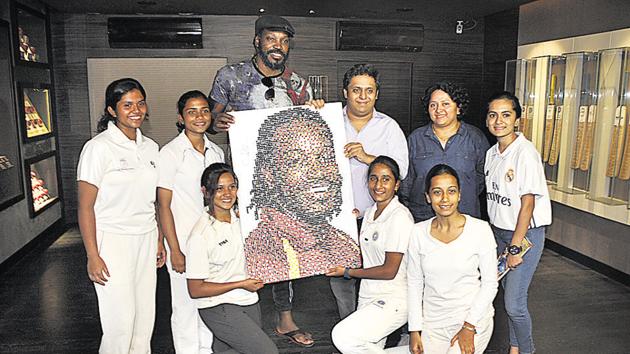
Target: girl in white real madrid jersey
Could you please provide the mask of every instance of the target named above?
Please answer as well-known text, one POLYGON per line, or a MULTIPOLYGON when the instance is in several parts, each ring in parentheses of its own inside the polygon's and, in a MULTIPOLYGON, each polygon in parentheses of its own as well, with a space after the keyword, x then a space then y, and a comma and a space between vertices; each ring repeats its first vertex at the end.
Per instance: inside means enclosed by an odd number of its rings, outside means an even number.
POLYGON ((550 199, 540 155, 533 144, 521 134, 515 132, 517 121, 521 116, 521 107, 517 98, 509 92, 502 92, 492 96, 489 100, 486 124, 489 130, 497 139, 497 143, 487 151, 485 162, 488 212, 498 246, 498 252, 508 249, 507 266, 512 269, 502 280, 505 307, 508 315, 510 354, 529 354, 535 352, 532 336, 532 323, 527 304, 529 286, 541 256, 544 244, 545 232, 544 227, 552 222, 550 199), (532 246, 524 255, 521 254, 523 241, 526 236, 532 246))
POLYGON ((205 169, 201 177, 201 185, 207 210, 194 225, 187 240, 186 273, 189 294, 195 301, 201 318, 215 336, 212 348, 215 353, 272 354, 278 354, 277 347, 261 328, 261 313, 257 291, 263 287, 262 280, 248 278, 246 272, 244 245, 240 229, 240 222, 233 209, 237 199, 238 181, 231 167, 223 163, 213 163, 205 169))
POLYGON ((167 268, 169 272, 172 306, 171 327, 175 352, 187 354, 204 354, 211 353, 212 335, 199 316, 195 302, 188 293, 185 273, 186 269, 186 242, 192 228, 200 216, 204 214, 204 199, 199 183, 204 168, 212 163, 224 161, 224 154, 220 147, 209 140, 205 134, 211 123, 211 109, 207 97, 202 92, 194 90, 184 93, 179 99, 177 105, 177 127, 180 134, 163 147, 160 152, 160 174, 158 182, 158 201, 161 227, 168 246, 167 268))
POLYGON ((155 193, 158 176, 157 164, 159 159, 157 143, 142 135, 139 129, 147 114, 146 95, 144 88, 135 79, 127 78, 111 82, 106 90, 105 112, 98 123, 98 134, 84 145, 77 169, 78 191, 78 221, 88 259, 87 268, 89 277, 94 283, 98 299, 99 311, 103 334, 100 346, 99 353, 150 353, 150 341, 155 319, 156 266, 156 253, 158 267, 164 264, 165 255, 162 242, 158 240, 158 232, 155 213, 155 193))
POLYGON ((354 353, 383 353, 386 337, 407 322, 407 261, 406 256, 413 219, 408 209, 399 202, 396 193, 400 185, 400 170, 395 160, 386 156, 378 156, 368 167, 368 187, 370 194, 376 203, 366 210, 359 238, 363 260, 363 268, 351 269, 340 266, 330 269, 325 275, 348 278, 362 278, 359 293, 358 309, 336 325, 332 332, 332 340, 339 351, 345 354, 354 353))

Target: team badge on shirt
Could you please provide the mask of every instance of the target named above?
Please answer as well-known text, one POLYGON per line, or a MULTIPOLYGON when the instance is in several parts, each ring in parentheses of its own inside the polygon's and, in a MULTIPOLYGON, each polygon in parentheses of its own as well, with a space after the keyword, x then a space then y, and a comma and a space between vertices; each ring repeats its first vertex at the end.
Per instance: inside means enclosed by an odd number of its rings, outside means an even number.
POLYGON ((513 169, 509 169, 506 174, 505 177, 505 181, 509 183, 510 182, 514 180, 514 171, 513 169))
POLYGON ((375 241, 377 240, 379 236, 378 233, 379 232, 375 232, 372 236, 372 240, 375 241))

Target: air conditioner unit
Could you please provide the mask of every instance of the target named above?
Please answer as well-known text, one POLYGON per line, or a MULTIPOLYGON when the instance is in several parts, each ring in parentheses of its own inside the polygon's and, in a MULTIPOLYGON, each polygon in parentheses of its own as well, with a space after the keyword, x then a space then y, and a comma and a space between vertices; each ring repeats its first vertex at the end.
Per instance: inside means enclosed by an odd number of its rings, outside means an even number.
POLYGON ((337 24, 337 50, 370 51, 394 51, 419 52, 422 50, 424 38, 424 26, 420 24, 406 23, 408 24, 400 24, 373 22, 363 22, 339 21, 337 24))
POLYGON ((108 19, 108 35, 110 48, 203 48, 202 37, 202 22, 201 18, 157 17, 112 17, 108 19))

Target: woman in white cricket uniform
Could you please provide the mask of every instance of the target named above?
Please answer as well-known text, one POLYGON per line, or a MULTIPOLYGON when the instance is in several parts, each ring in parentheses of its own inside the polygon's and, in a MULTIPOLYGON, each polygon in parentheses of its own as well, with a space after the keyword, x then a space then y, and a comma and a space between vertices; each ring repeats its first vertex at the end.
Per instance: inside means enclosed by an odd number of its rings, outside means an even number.
POLYGON ((186 277, 186 255, 185 245, 192 228, 204 211, 203 195, 199 183, 203 170, 212 163, 224 161, 224 154, 220 147, 209 140, 205 134, 211 123, 211 114, 208 99, 202 92, 194 90, 184 93, 179 99, 177 105, 178 112, 177 127, 180 134, 162 148, 160 152, 160 172, 158 184, 158 200, 161 230, 167 241, 169 256, 166 263, 169 273, 172 304, 171 326, 175 351, 186 354, 211 353, 212 335, 199 316, 195 302, 188 293, 186 277))
POLYGON ((78 191, 78 221, 88 258, 87 269, 89 277, 95 284, 103 333, 99 353, 150 353, 150 341, 154 325, 156 280, 156 253, 158 267, 164 264, 165 253, 162 243, 158 238, 155 210, 155 200, 158 175, 158 144, 143 135, 139 129, 147 114, 146 93, 139 82, 129 77, 111 82, 106 90, 105 111, 98 124, 98 134, 84 145, 77 169, 78 191))
POLYGON ((246 272, 244 246, 239 221, 233 210, 237 196, 237 179, 231 167, 223 163, 214 163, 205 169, 200 180, 207 210, 194 225, 187 243, 188 251, 186 259, 186 273, 189 294, 196 302, 201 318, 214 334, 212 348, 215 353, 278 354, 278 349, 262 329, 261 316, 257 291, 264 286, 261 280, 248 278, 246 272))
POLYGON ((437 216, 416 224, 412 231, 408 253, 409 261, 408 270, 410 351, 415 354, 419 353, 430 354, 483 353, 492 335, 494 310, 492 303, 498 289, 496 245, 490 226, 484 221, 458 212, 458 205, 461 197, 459 177, 454 169, 447 165, 440 164, 433 167, 428 173, 425 180, 425 196, 437 216))
POLYGON ((498 246, 499 253, 508 248, 507 266, 512 269, 502 280, 505 307, 507 312, 510 337, 510 354, 529 354, 535 352, 532 336, 532 324, 527 304, 529 286, 541 256, 544 244, 545 232, 544 227, 552 222, 550 199, 540 155, 533 144, 521 134, 515 132, 517 121, 521 116, 521 107, 517 98, 509 92, 502 92, 492 96, 489 101, 486 125, 489 130, 497 139, 497 143, 487 151, 485 162, 488 212, 498 246), (522 241, 526 236, 533 245, 524 256, 520 257, 522 241))
POLYGON ((407 260, 405 256, 408 247, 410 231, 413 226, 413 218, 408 209, 399 202, 396 193, 400 185, 400 172, 396 161, 386 156, 379 156, 368 166, 368 190, 376 203, 366 211, 359 238, 363 260, 363 268, 351 269, 340 266, 330 269, 326 275, 349 278, 362 278, 359 293, 358 309, 336 325, 332 331, 332 339, 336 347, 344 354, 357 353, 382 353, 387 336, 407 322, 407 285, 406 272, 407 260))

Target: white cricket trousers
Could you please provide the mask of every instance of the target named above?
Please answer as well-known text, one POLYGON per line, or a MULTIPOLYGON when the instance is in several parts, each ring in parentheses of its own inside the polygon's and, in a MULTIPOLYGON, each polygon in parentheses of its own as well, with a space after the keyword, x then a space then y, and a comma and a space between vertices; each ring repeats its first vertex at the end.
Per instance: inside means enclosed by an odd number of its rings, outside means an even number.
POLYGON ((360 299, 357 310, 336 325, 332 331, 332 339, 334 344, 341 353, 346 354, 359 354, 384 353, 384 347, 387 336, 407 322, 407 298, 391 299, 360 299))
POLYGON ((201 318, 195 302, 189 295, 187 287, 187 281, 185 277, 185 273, 181 274, 173 270, 169 259, 167 265, 169 271, 172 306, 171 326, 173 338, 174 346, 176 354, 207 354, 212 353, 212 347, 213 335, 201 318))
MULTIPOLYGON (((425 328, 421 333, 422 342, 424 354, 461 354, 458 342, 455 342, 451 348, 450 341, 463 326, 458 324, 449 327, 433 329, 431 328, 425 328)), ((477 333, 474 337, 475 354, 483 354, 488 345, 492 335, 494 322, 492 315, 482 320, 477 328, 477 333)), ((396 353, 394 354, 410 353, 408 346, 402 347, 391 348, 387 350, 388 354, 396 353)))
POLYGON ((123 235, 97 231, 97 240, 99 255, 104 261, 109 271, 110 277, 104 286, 94 283, 98 299, 99 311, 103 334, 100 345, 99 354, 151 354, 150 342, 154 325, 155 315, 156 279, 157 281, 156 261, 158 233, 156 229, 147 233, 138 235, 123 235))

